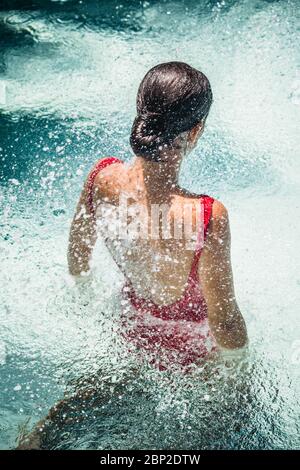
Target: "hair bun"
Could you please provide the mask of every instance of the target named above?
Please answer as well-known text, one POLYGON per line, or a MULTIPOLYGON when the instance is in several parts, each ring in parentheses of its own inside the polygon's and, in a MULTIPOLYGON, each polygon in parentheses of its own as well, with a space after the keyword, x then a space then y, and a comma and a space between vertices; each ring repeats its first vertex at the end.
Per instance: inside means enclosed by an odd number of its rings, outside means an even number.
POLYGON ((168 141, 166 134, 165 136, 166 128, 165 121, 163 115, 156 113, 145 112, 136 116, 132 127, 130 143, 136 154, 140 154, 146 156, 150 156, 154 160, 160 161, 158 153, 159 147, 167 143, 168 141))

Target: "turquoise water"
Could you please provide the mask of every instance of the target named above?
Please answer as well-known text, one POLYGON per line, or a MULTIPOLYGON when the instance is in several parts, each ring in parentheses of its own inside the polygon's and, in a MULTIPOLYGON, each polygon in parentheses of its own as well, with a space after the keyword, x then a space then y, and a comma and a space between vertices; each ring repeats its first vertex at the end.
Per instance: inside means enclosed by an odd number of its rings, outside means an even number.
POLYGON ((87 416, 75 425, 53 426, 45 446, 49 448, 150 449, 276 449, 299 448, 300 287, 299 268, 299 135, 297 121, 299 117, 300 89, 297 19, 299 7, 296 1, 148 1, 143 2, 35 1, 35 8, 15 0, 0 9, 0 195, 1 213, 0 366, 1 374, 0 415, 0 448, 14 448, 19 426, 30 428, 63 394, 71 380, 93 376, 109 397, 100 403, 88 402, 81 405, 87 416), (214 104, 198 148, 184 162, 180 181, 188 188, 220 198, 229 209, 232 234, 232 255, 237 297, 248 327, 250 341, 249 352, 243 357, 221 357, 206 368, 199 367, 190 377, 158 372, 145 365, 135 374, 135 357, 127 357, 115 329, 119 303, 118 292, 123 280, 102 244, 98 244, 94 261, 96 273, 90 286, 74 286, 67 275, 66 250, 69 225, 84 177, 97 158, 104 155, 115 155, 126 160, 131 156, 128 137, 135 110, 135 96, 139 82, 147 70, 158 62, 180 59, 204 71, 212 81, 214 104), (118 386, 123 377, 127 377, 126 387, 118 386))

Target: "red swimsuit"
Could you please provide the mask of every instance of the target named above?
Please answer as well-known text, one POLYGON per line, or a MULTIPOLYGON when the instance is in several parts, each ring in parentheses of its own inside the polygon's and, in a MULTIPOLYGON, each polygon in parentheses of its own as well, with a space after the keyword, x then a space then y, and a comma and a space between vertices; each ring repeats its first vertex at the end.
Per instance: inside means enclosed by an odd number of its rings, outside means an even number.
MULTIPOLYGON (((171 304, 163 306, 155 304, 152 300, 139 297, 128 278, 122 290, 124 296, 131 308, 124 309, 122 316, 122 335, 139 349, 148 356, 148 360, 162 370, 168 368, 173 364, 186 368, 216 350, 216 343, 211 333, 208 323, 207 306, 201 290, 198 274, 198 265, 203 245, 199 236, 196 247, 190 272, 187 280, 186 287, 180 299, 171 304)), ((95 216, 93 204, 93 186, 95 178, 99 171, 109 165, 115 163, 123 163, 118 158, 110 157, 100 160, 90 175, 88 181, 88 204, 90 212, 95 216)), ((207 231, 212 211, 213 198, 202 194, 199 198, 204 220, 204 241, 207 231)))

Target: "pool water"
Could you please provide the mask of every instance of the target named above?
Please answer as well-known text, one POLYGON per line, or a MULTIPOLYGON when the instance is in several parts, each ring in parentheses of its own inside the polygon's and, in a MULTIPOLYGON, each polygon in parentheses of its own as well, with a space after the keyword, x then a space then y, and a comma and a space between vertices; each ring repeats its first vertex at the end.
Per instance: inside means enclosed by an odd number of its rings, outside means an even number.
POLYGON ((0 192, 1 216, 0 248, 1 270, 0 308, 0 449, 14 448, 20 429, 30 429, 70 387, 70 383, 86 377, 107 397, 102 400, 89 400, 82 404, 82 419, 74 423, 53 425, 44 445, 50 449, 281 449, 300 448, 299 368, 300 364, 299 190, 300 160, 297 154, 300 145, 298 128, 300 88, 297 18, 299 7, 297 0, 277 1, 125 1, 67 0, 63 1, 37 0, 33 2, 13 0, 0 6, 0 192), (213 87, 214 101, 205 132, 197 148, 185 161, 182 168, 181 183, 189 189, 219 198, 229 208, 232 236, 232 257, 237 298, 248 327, 250 342, 248 352, 240 356, 224 355, 188 375, 154 370, 145 363, 137 368, 134 356, 127 355, 115 328, 120 302, 118 293, 123 280, 100 240, 96 250, 94 279, 87 285, 75 286, 67 273, 66 252, 69 226, 82 183, 91 166, 100 156, 113 155, 128 161, 132 154, 128 141, 135 110, 135 96, 139 82, 148 69, 158 63, 171 60, 185 61, 205 72, 213 87))

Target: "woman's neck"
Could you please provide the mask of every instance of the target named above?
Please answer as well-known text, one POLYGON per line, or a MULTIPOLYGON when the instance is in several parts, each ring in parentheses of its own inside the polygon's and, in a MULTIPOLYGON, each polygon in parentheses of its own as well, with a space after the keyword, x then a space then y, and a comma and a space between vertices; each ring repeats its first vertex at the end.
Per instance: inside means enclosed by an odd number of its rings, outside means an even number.
POLYGON ((137 155, 134 161, 134 168, 142 174, 143 179, 145 186, 148 195, 156 196, 160 198, 169 195, 178 187, 178 182, 180 167, 183 155, 178 153, 168 156, 168 162, 153 162, 137 155))

